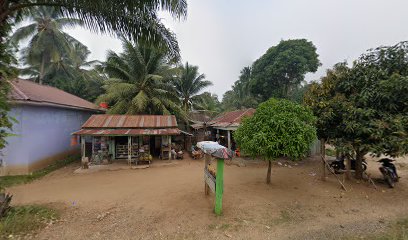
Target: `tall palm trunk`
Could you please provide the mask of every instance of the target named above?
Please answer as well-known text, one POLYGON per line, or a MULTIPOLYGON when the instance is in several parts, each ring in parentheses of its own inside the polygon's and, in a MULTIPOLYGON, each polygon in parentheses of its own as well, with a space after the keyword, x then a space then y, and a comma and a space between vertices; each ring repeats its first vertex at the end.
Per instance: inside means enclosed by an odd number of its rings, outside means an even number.
MULTIPOLYGON (((184 102, 183 102, 185 114, 188 116, 189 111, 187 110, 189 110, 188 107, 188 99, 184 99, 184 102)), ((185 122, 186 131, 189 132, 189 121, 187 118, 185 122)))
POLYGON ((38 83, 42 85, 43 83, 45 72, 45 53, 43 53, 41 57, 40 73, 39 79, 38 83))

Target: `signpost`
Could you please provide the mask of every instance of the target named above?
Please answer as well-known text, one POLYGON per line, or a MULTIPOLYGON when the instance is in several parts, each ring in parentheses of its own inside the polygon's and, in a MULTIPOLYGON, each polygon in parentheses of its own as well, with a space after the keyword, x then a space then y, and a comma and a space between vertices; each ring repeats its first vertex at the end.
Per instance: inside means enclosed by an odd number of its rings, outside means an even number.
POLYGON ((223 146, 222 146, 215 142, 205 141, 197 143, 197 147, 201 148, 206 154, 205 159, 204 177, 205 193, 207 195, 209 195, 209 189, 215 194, 215 208, 214 210, 217 215, 222 215, 223 184, 224 159, 232 157, 232 152, 223 146), (208 168, 211 160, 211 155, 217 159, 217 167, 216 171, 215 176, 212 174, 208 168))
POLYGON ((217 215, 221 215, 222 211, 222 207, 223 189, 223 177, 224 163, 224 159, 217 159, 217 166, 216 185, 216 193, 215 212, 217 215))

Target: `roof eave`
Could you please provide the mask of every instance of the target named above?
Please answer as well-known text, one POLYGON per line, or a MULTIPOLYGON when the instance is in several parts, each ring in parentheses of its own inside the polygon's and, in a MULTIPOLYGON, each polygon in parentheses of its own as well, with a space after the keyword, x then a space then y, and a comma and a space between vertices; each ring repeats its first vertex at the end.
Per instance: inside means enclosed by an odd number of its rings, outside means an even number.
POLYGON ((69 105, 59 104, 48 102, 43 102, 45 101, 39 102, 40 101, 22 100, 9 100, 9 103, 13 105, 13 104, 18 105, 24 105, 43 106, 56 107, 60 108, 69 109, 79 110, 88 111, 98 112, 103 113, 101 112, 106 112, 106 109, 99 109, 87 108, 69 105))

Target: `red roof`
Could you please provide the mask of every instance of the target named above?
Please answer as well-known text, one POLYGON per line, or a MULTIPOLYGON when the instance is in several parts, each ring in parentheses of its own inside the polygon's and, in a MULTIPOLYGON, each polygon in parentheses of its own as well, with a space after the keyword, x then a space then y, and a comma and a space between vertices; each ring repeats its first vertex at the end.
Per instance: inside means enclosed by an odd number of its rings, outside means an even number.
POLYGON ((83 124, 82 128, 135 128, 172 128, 177 127, 177 123, 176 119, 174 115, 118 115, 100 114, 98 115, 93 115, 83 124))
POLYGON ((126 129, 120 128, 122 129, 82 129, 78 131, 73 133, 73 135, 77 135, 110 136, 125 136, 130 135, 128 136, 137 135, 179 135, 181 131, 180 130, 176 128, 156 129, 126 129))
POLYGON ((11 101, 17 102, 28 103, 32 103, 44 105, 50 105, 69 108, 77 108, 98 111, 105 111, 93 103, 76 96, 51 86, 43 85, 38 84, 28 80, 17 79, 10 82, 12 88, 9 97, 11 101))
POLYGON ((243 117, 247 116, 251 116, 255 113, 255 109, 249 108, 250 109, 238 110, 224 113, 216 117, 216 118, 209 122, 209 126, 210 125, 214 127, 236 127, 240 124, 243 117))

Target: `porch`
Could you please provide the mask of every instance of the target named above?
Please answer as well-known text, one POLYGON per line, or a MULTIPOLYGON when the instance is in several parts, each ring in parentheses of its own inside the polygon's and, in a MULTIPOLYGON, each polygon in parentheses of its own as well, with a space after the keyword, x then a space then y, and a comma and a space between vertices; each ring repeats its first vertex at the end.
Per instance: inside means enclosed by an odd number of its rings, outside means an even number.
POLYGON ((177 151, 181 151, 182 147, 178 144, 172 142, 172 136, 168 135, 147 135, 125 136, 122 135, 118 136, 99 136, 81 135, 81 151, 82 159, 88 158, 89 162, 95 165, 112 163, 127 162, 128 165, 144 163, 150 164, 153 159, 158 159, 167 160, 172 158, 171 149, 177 151))
POLYGON ((100 164, 105 164, 112 163, 119 160, 126 160, 128 165, 143 163, 150 164, 153 158, 166 159, 171 159, 172 153, 172 149, 174 149, 173 153, 183 150, 182 144, 178 142, 174 142, 181 133, 177 126, 177 122, 175 116, 171 115, 114 115, 103 114, 99 115, 93 115, 83 124, 82 129, 72 134, 75 136, 80 136, 81 152, 83 164, 86 168, 87 163, 100 164))

